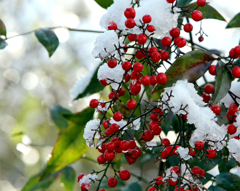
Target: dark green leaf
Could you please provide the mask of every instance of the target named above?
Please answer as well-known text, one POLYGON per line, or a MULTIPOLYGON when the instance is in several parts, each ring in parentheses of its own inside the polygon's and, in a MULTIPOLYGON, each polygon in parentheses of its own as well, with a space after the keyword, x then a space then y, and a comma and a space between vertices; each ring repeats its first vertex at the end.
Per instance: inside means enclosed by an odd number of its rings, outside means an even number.
POLYGON ((66 109, 59 105, 55 105, 51 107, 50 110, 51 117, 53 121, 60 130, 65 130, 68 126, 69 124, 68 121, 61 115, 66 114, 71 114, 71 112, 67 109, 66 109))
POLYGON ((61 181, 64 185, 65 189, 68 191, 72 191, 74 186, 74 184, 76 181, 75 176, 76 178, 76 174, 73 168, 71 167, 67 167, 65 168, 61 171, 62 173, 61 177, 61 181))
POLYGON ((228 191, 220 187, 216 186, 211 186, 207 189, 210 191, 228 191))
MULTIPOLYGON (((42 179, 46 177, 50 174, 55 172, 76 161, 77 160, 87 151, 88 147, 87 147, 85 139, 83 138, 84 128, 87 122, 92 119, 94 111, 92 108, 88 108, 83 111, 82 112, 77 114, 78 120, 77 119, 73 117, 75 123, 71 124, 59 137, 59 138, 55 144, 54 149, 53 147, 52 155, 49 161, 48 161, 46 169, 41 177, 42 179)), ((75 117, 75 114, 71 115, 75 117)))
POLYGON ((0 20, 0 35, 4 35, 6 38, 6 29, 5 25, 1 19, 0 20))
POLYGON ((230 21, 226 27, 227 28, 233 28, 240 27, 240 13, 238 13, 238 14, 234 16, 234 18, 230 21))
POLYGON ((22 189, 21 191, 34 191, 38 189, 45 189, 49 187, 54 181, 58 176, 60 172, 58 172, 60 171, 56 172, 49 176, 44 179, 43 178, 40 182, 40 178, 42 174, 42 173, 36 175, 30 178, 23 188, 22 189))
POLYGON ((95 70, 97 71, 95 71, 93 76, 90 82, 83 92, 84 93, 79 94, 76 98, 73 99, 76 100, 80 98, 87 96, 85 95, 90 95, 98 92, 102 90, 103 88, 103 87, 100 83, 97 77, 97 75, 98 69, 95 70))
POLYGON ((220 100, 227 94, 231 86, 232 78, 231 73, 225 68, 225 64, 223 62, 219 61, 216 67, 217 73, 216 79, 215 82, 215 90, 213 98, 213 104, 217 103, 220 100))
POLYGON ((203 75, 207 70, 211 63, 214 59, 213 57, 205 52, 198 50, 197 51, 193 51, 188 53, 181 57, 176 60, 166 72, 167 78, 167 83, 164 85, 157 85, 154 90, 154 92, 160 89, 171 86, 178 80, 182 80, 186 79, 190 82, 194 82, 195 81, 203 75))
POLYGON ((214 178, 214 176, 206 172, 205 175, 206 178, 200 179, 200 181, 201 181, 203 185, 210 181, 212 178, 213 176, 214 178))
POLYGON ((24 135, 27 134, 23 131, 22 131, 15 133, 11 135, 11 137, 15 137, 24 135))
POLYGON ((220 163, 218 164, 218 168, 220 173, 227 172, 229 172, 232 168, 236 167, 237 164, 235 159, 233 158, 231 158, 228 162, 227 159, 221 159, 220 163))
POLYGON ((230 173, 222 173, 216 176, 216 182, 217 186, 225 189, 229 191, 235 191, 240 190, 240 177, 238 175, 230 173))
POLYGON ((122 189, 122 191, 142 191, 142 189, 139 183, 137 182, 132 182, 134 183, 130 183, 128 186, 128 187, 122 189))
MULTIPOLYGON (((207 4, 206 5, 202 7, 198 7, 198 10, 202 12, 203 16, 203 19, 215 19, 223 21, 226 21, 224 17, 215 9, 211 6, 207 4)), ((195 3, 193 3, 187 6, 187 7, 191 8, 193 11, 197 6, 197 4, 195 3)), ((188 16, 191 18, 191 17, 190 13, 188 16)))
POLYGON ((192 0, 178 0, 177 5, 179 7, 183 7, 189 4, 192 0))
POLYGON ((101 7, 107 9, 112 3, 113 5, 113 0, 95 0, 95 2, 99 4, 101 7))
POLYGON ((0 49, 4 49, 8 44, 7 43, 4 39, 0 37, 0 49))
POLYGON ((59 44, 59 42, 58 38, 54 32, 52 30, 43 28, 41 29, 39 29, 35 31, 35 35, 39 41, 47 50, 49 54, 49 57, 51 57, 53 53, 54 53, 57 48, 59 44))

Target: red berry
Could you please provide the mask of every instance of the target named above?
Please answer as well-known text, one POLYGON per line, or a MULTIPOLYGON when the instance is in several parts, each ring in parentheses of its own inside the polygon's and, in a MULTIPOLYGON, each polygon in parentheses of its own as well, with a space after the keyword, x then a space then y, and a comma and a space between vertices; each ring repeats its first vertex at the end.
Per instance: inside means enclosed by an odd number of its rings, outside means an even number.
POLYGON ((131 93, 134 95, 137 95, 141 90, 141 84, 139 83, 137 83, 133 85, 131 89, 131 93))
POLYGON ((79 174, 78 177, 78 183, 82 178, 84 175, 85 177, 85 174, 79 174))
POLYGON ((164 60, 168 60, 169 58, 169 53, 166 51, 162 51, 161 54, 161 59, 164 60))
POLYGON ((114 112, 113 119, 118 122, 119 121, 121 121, 123 116, 122 115, 120 112, 116 112, 115 114, 114 112))
POLYGON ((155 31, 155 27, 152 25, 148 25, 147 28, 148 31, 151 32, 155 31))
POLYGON ((177 181, 173 181, 171 178, 169 181, 169 185, 171 186, 175 186, 177 183, 177 181))
POLYGON ((195 154, 195 150, 192 148, 190 148, 189 153, 189 155, 194 156, 195 154))
POLYGON ((108 26, 108 30, 117 30, 117 24, 114 22, 110 22, 108 26))
POLYGON ((107 63, 108 65, 108 67, 113 68, 115 68, 117 65, 117 60, 115 59, 109 59, 107 63))
POLYGON ((142 63, 138 62, 136 62, 133 66, 133 70, 137 72, 141 72, 143 70, 143 66, 142 63))
POLYGON ((157 188, 153 186, 149 187, 147 191, 157 191, 157 188))
POLYGON ((88 191, 90 188, 90 184, 86 183, 82 183, 80 187, 81 187, 81 191, 88 191))
POLYGON ((194 167, 193 167, 191 171, 192 171, 192 173, 196 175, 201 173, 202 169, 200 167, 196 166, 194 167))
POLYGON ((131 28, 135 27, 136 24, 134 19, 130 18, 125 21, 125 25, 127 28, 131 28))
POLYGON ((209 73, 214 76, 217 75, 216 70, 216 65, 211 65, 208 70, 209 70, 209 73))
POLYGON ((145 15, 142 17, 142 21, 145 23, 150 23, 152 19, 150 15, 145 15))
POLYGON ((98 163, 100 164, 104 164, 106 161, 106 159, 105 159, 103 154, 102 154, 98 156, 97 159, 98 163))
POLYGON ((147 36, 144 34, 140 34, 140 36, 139 34, 137 38, 138 44, 144 45, 142 44, 145 44, 147 40, 147 36))
POLYGON ((152 61, 156 63, 157 62, 159 62, 161 58, 161 54, 158 52, 153 52, 151 55, 151 57, 152 61))
POLYGON ((202 179, 205 177, 205 171, 201 169, 200 174, 199 172, 199 177, 197 178, 202 179))
POLYGON ((149 129, 152 130, 157 130, 155 129, 159 128, 159 126, 158 122, 154 121, 151 121, 149 124, 149 129))
POLYGON ((219 115, 221 112, 221 108, 217 105, 213 105, 211 108, 212 111, 217 115, 219 115))
POLYGON ((236 55, 240 55, 240 46, 236 46, 234 49, 236 55))
POLYGON ((240 78, 240 67, 236 66, 232 69, 232 73, 235 78, 240 78))
POLYGON ((108 128, 105 132, 106 137, 107 136, 109 136, 114 133, 108 128))
POLYGON ((104 159, 105 157, 106 161, 111 162, 115 157, 115 153, 111 151, 110 153, 107 149, 104 153, 104 159))
POLYGON ((104 86, 108 85, 107 80, 105 79, 101 80, 100 79, 100 83, 104 86))
POLYGON ((159 84, 164 85, 167 81, 167 77, 165 73, 158 73, 156 78, 157 78, 158 85, 159 84))
POLYGON ((129 171, 127 170, 121 170, 119 173, 119 178, 122 180, 128 180, 129 179, 131 175, 129 171))
POLYGON ((96 108, 97 107, 99 103, 97 99, 92 99, 89 104, 90 107, 92 108, 96 108))
POLYGON ((235 52, 235 48, 232 48, 229 52, 229 57, 234 58, 236 54, 235 52))
POLYGON ((199 42, 201 42, 205 39, 203 38, 205 37, 201 36, 198 38, 199 42))
POLYGON ((150 77, 148 76, 144 76, 141 78, 141 82, 144 86, 148 86, 150 83, 150 77))
POLYGON ((119 90, 118 94, 120 95, 118 96, 123 96, 125 94, 125 90, 122 86, 119 90))
POLYGON ((142 51, 138 51, 135 56, 136 56, 137 59, 141 59, 146 57, 142 51))
POLYGON ((135 34, 129 34, 127 37, 130 42, 135 41, 137 37, 137 35, 135 34))
POLYGON ((182 38, 179 38, 176 44, 179 48, 181 48, 185 46, 186 44, 186 39, 182 38))
POLYGON ((115 133, 119 130, 119 126, 118 125, 114 123, 115 124, 112 124, 109 128, 110 131, 114 133, 115 133))
POLYGON ((125 155, 126 157, 126 159, 129 165, 134 164, 136 162, 136 158, 133 157, 129 155, 125 155))
POLYGON ((131 69, 132 66, 130 62, 126 61, 122 64, 122 66, 123 70, 127 71, 131 69))
POLYGON ((115 137, 110 141, 114 143, 115 147, 115 148, 120 146, 121 140, 118 138, 115 137))
POLYGON ((155 179, 157 185, 163 185, 166 184, 162 181, 163 179, 163 177, 161 176, 156 177, 156 181, 155 179))
POLYGON ((108 99, 113 99, 113 98, 115 95, 116 94, 116 98, 120 97, 119 96, 118 92, 117 95, 116 92, 117 91, 114 91, 110 92, 108 96, 110 98, 108 99))
POLYGON ((203 16, 201 12, 197 10, 196 10, 192 12, 191 17, 194 21, 201 21, 203 18, 203 16))
POLYGON ((187 32, 191 32, 193 29, 193 27, 191 23, 188 23, 184 25, 184 31, 187 32))
POLYGON ((117 184, 117 179, 113 177, 109 177, 111 178, 108 178, 107 182, 109 187, 115 187, 117 184))
POLYGON ((109 152, 113 151, 115 148, 115 144, 112 142, 108 142, 110 143, 107 143, 106 147, 109 152))
POLYGON ((153 54, 151 53, 158 52, 158 49, 155 47, 150 47, 148 50, 148 55, 152 56, 151 55, 153 54))
POLYGON ((207 154, 207 155, 209 159, 213 159, 217 156, 217 152, 214 150, 208 150, 206 151, 210 154, 207 154))
POLYGON ((206 2, 206 0, 197 0, 197 5, 201 7, 205 6, 206 2))
POLYGON ((204 147, 204 143, 201 141, 197 141, 196 145, 195 146, 196 149, 198 150, 202 150, 204 147))
POLYGON ((207 103, 211 100, 211 96, 208 94, 204 93, 200 96, 202 97, 204 102, 207 103))
POLYGON ((107 191, 104 189, 99 189, 101 190, 97 190, 100 191, 107 191))
POLYGON ((204 87, 204 92, 208 94, 212 94, 213 93, 215 89, 213 85, 211 84, 206 84, 204 87))
POLYGON ((135 100, 131 100, 127 101, 127 104, 126 105, 128 109, 133 110, 134 110, 137 104, 135 100))
POLYGON ((109 120, 105 120, 104 122, 103 120, 103 125, 104 129, 108 129, 110 125, 109 122, 109 120))
POLYGON ((153 139, 154 135, 152 132, 153 131, 147 130, 145 130, 144 133, 143 132, 141 138, 145 141, 151 141, 153 139))
POLYGON ((121 141, 120 146, 123 151, 125 151, 129 149, 129 142, 124 140, 125 141, 121 141))
POLYGON ((150 84, 153 86, 157 84, 157 80, 156 76, 151 76, 150 79, 150 84))
POLYGON ((179 37, 180 33, 180 29, 176 28, 174 28, 170 30, 170 35, 174 38, 179 37))
POLYGON ((165 0, 169 3, 172 3, 176 1, 174 0, 165 0))
POLYGON ((158 127, 158 128, 152 131, 154 135, 160 135, 161 131, 162 131, 161 127, 158 127))
POLYGON ((132 80, 137 79, 139 79, 141 76, 139 72, 134 71, 133 70, 130 76, 130 77, 132 80))
POLYGON ((167 145, 165 146, 170 145, 170 143, 169 139, 165 138, 163 139, 162 140, 162 144, 167 145))
POLYGON ((165 46, 170 46, 172 41, 171 40, 169 37, 163 37, 161 41, 162 45, 165 46))
POLYGON ((135 10, 136 9, 131 8, 127 8, 124 12, 125 17, 128 18, 135 18, 136 13, 135 10))
POLYGON ((232 125, 234 124, 229 124, 228 127, 228 132, 230 135, 235 134, 237 130, 236 126, 232 125))
POLYGON ((129 143, 129 147, 130 149, 134 149, 136 146, 136 142, 134 140, 130 140, 129 143))

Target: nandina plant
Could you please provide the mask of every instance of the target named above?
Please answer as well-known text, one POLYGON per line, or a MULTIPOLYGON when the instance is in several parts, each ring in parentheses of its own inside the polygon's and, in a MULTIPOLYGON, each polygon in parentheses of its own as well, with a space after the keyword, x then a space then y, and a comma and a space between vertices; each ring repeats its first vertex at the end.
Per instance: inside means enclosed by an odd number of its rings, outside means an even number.
MULTIPOLYGON (((220 51, 211 51, 193 41, 192 36, 193 25, 189 22, 198 22, 200 29, 197 35, 200 43, 208 36, 204 33, 201 23, 208 18, 226 21, 206 0, 202 0, 189 4, 192 0, 116 0, 108 4, 101 1, 96 1, 102 6, 108 9, 101 19, 100 24, 106 30, 96 38, 93 56, 100 59, 95 70, 84 78, 77 82, 71 91, 71 99, 74 100, 105 90, 109 92, 107 100, 94 98, 90 100, 88 108, 79 113, 71 114, 59 111, 65 119, 72 123, 61 133, 52 152, 52 156, 43 172, 30 179, 22 190, 32 190, 48 187, 47 181, 61 173, 68 173, 70 169, 66 166, 78 160, 86 151, 88 147, 95 147, 99 154, 96 160, 103 169, 99 171, 93 170, 86 174, 78 173, 79 190, 85 191, 92 190, 100 191, 111 190, 145 190, 149 191, 166 190, 182 191, 213 190, 240 190, 240 177, 229 171, 240 164, 240 117, 239 113, 240 85, 238 81, 240 74, 239 60, 240 54, 240 46, 236 44, 229 52, 227 56, 223 57, 220 51), (130 170, 121 168, 122 164, 126 164, 138 167, 142 161, 150 161, 158 164, 158 168, 151 178, 135 174, 130 170), (166 138, 162 138, 162 131, 166 134, 170 131, 175 131, 176 138, 173 142, 166 138), (213 83, 208 83, 204 76, 207 71, 216 78, 213 83), (217 165, 220 173, 216 176, 211 175, 208 171, 217 165), (144 186, 131 181, 132 176, 143 182, 144 186), (202 76, 206 83, 200 86, 196 81, 202 76), (189 39, 182 38, 182 33, 189 33, 189 39), (181 48, 190 47, 191 51, 186 52, 181 48), (218 63, 213 65, 213 60, 218 63), (128 180, 128 185, 124 182, 128 180)), ((57 36, 49 29, 40 29, 35 32, 38 39, 45 47, 51 56, 58 46, 57 36), (44 41, 42 33, 48 37, 51 41, 44 41)), ((227 28, 239 27, 240 14, 227 24, 227 28)), ((6 31, 2 21, 0 33, 6 36, 6 31)))

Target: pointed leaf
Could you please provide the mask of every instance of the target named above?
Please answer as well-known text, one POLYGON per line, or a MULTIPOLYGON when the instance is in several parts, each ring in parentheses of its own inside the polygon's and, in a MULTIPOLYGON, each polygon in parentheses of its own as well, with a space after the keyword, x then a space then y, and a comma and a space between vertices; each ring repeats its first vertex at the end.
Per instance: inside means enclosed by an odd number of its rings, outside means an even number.
POLYGON ((231 73, 225 68, 225 64, 223 62, 219 61, 216 67, 217 73, 216 79, 215 82, 215 90, 213 98, 213 104, 217 103, 220 100, 227 94, 231 86, 232 78, 231 73))
POLYGON ((232 168, 236 167, 237 164, 235 158, 231 158, 228 162, 227 159, 223 158, 218 165, 219 172, 221 173, 225 172, 229 172, 232 168))
POLYGON ((96 4, 97 2, 98 4, 99 5, 103 8, 107 9, 112 3, 113 5, 113 0, 95 0, 96 4))
POLYGON ((61 178, 60 176, 61 181, 64 185, 65 189, 68 191, 72 191, 74 186, 74 184, 76 181, 75 176, 76 178, 76 175, 75 170, 71 167, 67 167, 65 168, 61 171, 62 173, 61 178))
POLYGON ((166 72, 167 78, 167 83, 164 85, 158 85, 154 88, 154 92, 158 90, 163 88, 172 86, 177 80, 182 80, 186 79, 190 82, 194 82, 195 81, 203 75, 207 70, 211 63, 214 59, 213 57, 205 52, 198 50, 196 51, 192 51, 177 59, 166 72))
POLYGON ((6 37, 6 29, 5 25, 1 19, 0 20, 0 36, 3 35, 6 37))
POLYGON ((48 176, 48 175, 57 171, 74 162, 80 158, 87 150, 86 140, 83 138, 84 128, 87 122, 92 119, 94 111, 92 108, 88 108, 83 111, 82 112, 77 114, 78 118, 79 118, 76 122, 71 124, 59 137, 59 138, 55 144, 54 149, 53 147, 52 155, 47 164, 46 170, 44 172, 41 178, 43 179, 44 178, 48 176))
POLYGON ((216 182, 217 186, 227 190, 230 191, 235 191, 240 190, 240 177, 238 175, 230 173, 222 173, 216 176, 216 182))
MULTIPOLYGON (((98 92, 102 90, 103 88, 103 87, 100 83, 97 77, 98 68, 97 68, 94 73, 90 82, 83 92, 79 94, 75 99, 74 97, 74 100, 78 100, 77 99, 85 97, 86 95, 90 95, 98 92)), ((81 84, 82 83, 86 83, 84 81, 80 79, 81 84)))
MULTIPOLYGON (((224 17, 215 9, 211 6, 207 4, 206 5, 202 7, 198 7, 197 11, 198 10, 201 11, 203 15, 203 19, 215 19, 223 21, 226 21, 224 17)), ((187 6, 187 7, 191 8, 193 11, 197 6, 197 4, 195 3, 193 3, 187 6)), ((191 17, 190 13, 189 15, 188 15, 190 19, 191 17)))
POLYGON ((234 16, 234 18, 230 21, 226 27, 227 28, 233 28, 240 27, 240 13, 238 13, 238 14, 234 16))
POLYGON ((67 120, 61 115, 64 114, 71 114, 71 112, 67 109, 66 109, 59 105, 53 105, 55 106, 51 106, 50 111, 51 117, 56 126, 61 130, 65 130, 68 126, 69 124, 67 120))
POLYGON ((54 32, 52 30, 43 28, 41 29, 39 29, 35 31, 35 35, 41 44, 45 47, 49 54, 49 57, 51 57, 53 53, 54 53, 57 48, 59 44, 59 42, 58 38, 54 32))
POLYGON ((189 4, 192 0, 178 0, 177 5, 179 7, 183 7, 189 4))
POLYGON ((4 49, 8 44, 7 43, 4 39, 0 37, 0 49, 4 49))

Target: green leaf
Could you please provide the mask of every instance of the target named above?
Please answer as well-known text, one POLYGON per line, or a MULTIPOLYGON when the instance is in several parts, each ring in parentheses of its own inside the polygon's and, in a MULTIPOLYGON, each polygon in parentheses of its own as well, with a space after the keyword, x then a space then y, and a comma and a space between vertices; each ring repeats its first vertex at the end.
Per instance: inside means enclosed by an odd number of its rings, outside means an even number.
POLYGON ((142 191, 142 189, 139 183, 137 182, 132 182, 134 183, 130 183, 128 186, 128 187, 122 189, 122 191, 142 191))
MULTIPOLYGON (((49 161, 48 161, 46 169, 41 177, 42 179, 46 177, 50 174, 55 172, 76 161, 77 160, 87 151, 88 147, 87 147, 85 139, 83 138, 84 128, 87 122, 92 119, 94 111, 94 109, 90 108, 83 110, 82 112, 77 114, 78 120, 75 120, 59 137, 59 138, 55 144, 54 149, 53 147, 52 155, 49 161)), ((75 114, 71 115, 75 117, 75 114)))
POLYGON ((189 4, 192 0, 178 0, 177 5, 179 7, 183 7, 189 4))
POLYGON ((7 43, 4 39, 0 37, 0 49, 4 49, 8 44, 7 43))
POLYGON ((6 38, 6 29, 5 25, 1 19, 0 20, 0 35, 4 35, 6 38))
POLYGON ((62 183, 63 183, 66 190, 68 191, 72 191, 74 187, 74 183, 76 182, 76 178, 75 180, 76 175, 75 170, 71 167, 67 167, 65 168, 61 171, 62 173, 61 178, 60 178, 62 183))
POLYGON ((240 13, 238 13, 238 14, 234 16, 234 18, 230 21, 226 27, 227 28, 235 28, 240 27, 240 13))
MULTIPOLYGON (((202 12, 203 16, 203 19, 215 19, 223 21, 226 21, 224 17, 215 9, 211 6, 207 4, 206 5, 202 7, 198 7, 198 10, 202 12)), ((195 3, 193 3, 187 6, 187 7, 191 8, 193 11, 197 6, 197 4, 195 3)), ((191 18, 191 16, 189 13, 188 17, 191 18)))
POLYGON ((220 100, 227 94, 231 86, 231 83, 233 79, 231 73, 225 68, 225 64, 223 62, 219 61, 216 67, 217 73, 216 79, 215 82, 215 90, 213 98, 213 104, 217 103, 220 100))
POLYGON ((221 159, 220 163, 218 164, 218 168, 220 173, 228 172, 237 165, 236 160, 233 158, 231 158, 228 162, 227 159, 221 159))
POLYGON ((216 186, 211 186, 207 189, 210 191, 228 191, 220 187, 216 186))
POLYGON ((45 47, 49 54, 49 57, 51 57, 53 53, 54 53, 57 48, 59 44, 59 42, 58 38, 54 32, 52 30, 43 28, 41 29, 39 29, 35 31, 35 35, 41 44, 45 47))
POLYGON ((95 0, 95 2, 103 8, 107 9, 112 3, 113 5, 113 0, 95 0))
POLYGON ((98 92, 102 90, 103 88, 103 87, 100 83, 97 77, 98 68, 97 68, 90 82, 83 92, 84 93, 79 94, 76 98, 73 99, 76 100, 80 98, 87 96, 85 95, 90 95, 98 92))
POLYGON ((154 92, 158 90, 163 88, 172 86, 177 80, 182 80, 186 79, 190 82, 194 82, 195 81, 203 75, 207 70, 211 64, 211 63, 214 59, 212 56, 205 52, 198 50, 196 51, 192 51, 177 59, 166 72, 167 78, 167 83, 164 85, 159 85, 159 84, 155 87, 154 92))
POLYGON ((61 115, 66 114, 71 114, 71 112, 67 109, 66 109, 59 105, 55 105, 51 107, 50 110, 51 117, 56 126, 61 130, 65 130, 68 126, 69 124, 67 120, 61 115))
POLYGON ((30 178, 26 184, 24 186, 21 191, 34 191, 38 189, 45 189, 49 187, 54 181, 58 176, 60 172, 58 172, 60 171, 56 172, 44 179, 43 178, 40 182, 40 178, 42 174, 43 173, 40 173, 30 178))
POLYGON ((216 176, 216 182, 217 186, 227 190, 230 191, 235 191, 240 190, 240 177, 238 175, 230 173, 222 173, 216 176))

